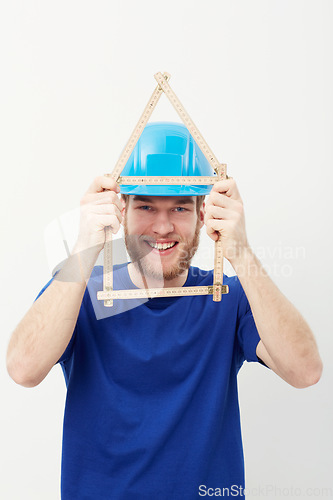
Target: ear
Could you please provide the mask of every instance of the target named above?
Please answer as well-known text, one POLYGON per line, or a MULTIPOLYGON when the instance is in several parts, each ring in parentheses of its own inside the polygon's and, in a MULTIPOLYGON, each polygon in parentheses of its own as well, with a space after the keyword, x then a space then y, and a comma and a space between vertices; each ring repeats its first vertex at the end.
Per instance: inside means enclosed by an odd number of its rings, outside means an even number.
POLYGON ((120 199, 121 202, 122 204, 121 214, 123 218, 124 217, 126 208, 126 204, 124 200, 121 198, 120 199))
POLYGON ((199 218, 198 216, 200 223, 200 228, 202 228, 204 224, 205 208, 205 203, 204 201, 200 209, 199 214, 199 218))

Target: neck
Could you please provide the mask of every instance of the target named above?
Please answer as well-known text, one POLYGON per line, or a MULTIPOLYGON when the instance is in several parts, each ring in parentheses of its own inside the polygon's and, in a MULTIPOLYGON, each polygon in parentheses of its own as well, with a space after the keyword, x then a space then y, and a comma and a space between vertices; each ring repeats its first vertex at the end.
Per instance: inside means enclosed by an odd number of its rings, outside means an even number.
POLYGON ((188 269, 181 274, 175 278, 171 280, 164 280, 163 275, 161 278, 157 278, 149 276, 143 276, 139 269, 131 262, 128 266, 128 270, 130 278, 134 285, 140 288, 156 288, 177 287, 181 287, 185 284, 188 274, 188 269))

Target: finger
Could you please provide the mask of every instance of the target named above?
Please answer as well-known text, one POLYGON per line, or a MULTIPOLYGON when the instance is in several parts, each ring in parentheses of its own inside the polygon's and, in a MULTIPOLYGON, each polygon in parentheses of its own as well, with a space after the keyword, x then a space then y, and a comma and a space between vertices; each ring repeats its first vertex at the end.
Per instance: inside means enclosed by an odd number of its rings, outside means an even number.
POLYGON ((120 228, 120 223, 116 215, 101 215, 99 216, 98 217, 98 223, 101 229, 103 229, 110 226, 113 234, 116 234, 120 228))
POLYGON ((218 219, 209 219, 207 222, 206 227, 206 231, 209 236, 211 236, 215 235, 217 237, 213 239, 217 239, 219 236, 223 231, 224 230, 226 225, 224 220, 218 219))
POLYGON ((210 224, 206 224, 206 231, 209 237, 215 241, 217 241, 219 237, 220 233, 215 230, 210 224))
POLYGON ((214 184, 212 189, 211 192, 215 192, 222 193, 229 197, 237 200, 241 200, 241 199, 235 180, 231 178, 228 179, 219 181, 214 184))
POLYGON ((118 219, 121 223, 123 218, 121 212, 115 205, 104 204, 102 205, 95 205, 93 209, 93 213, 99 215, 115 215, 118 219))
POLYGON ((87 193, 97 193, 101 192, 105 190, 109 190, 114 191, 119 193, 120 192, 120 188, 115 179, 110 176, 109 176, 103 175, 105 176, 99 176, 95 178, 93 182, 90 186, 87 191, 87 193))
POLYGON ((208 207, 213 205, 229 209, 231 210, 240 211, 243 209, 243 204, 241 200, 242 199, 234 199, 224 194, 218 193, 220 192, 211 191, 206 204, 206 212, 208 207))
POLYGON ((120 210, 122 210, 123 206, 123 205, 120 199, 114 191, 102 191, 104 192, 94 193, 89 193, 84 196, 81 202, 81 204, 89 204, 93 205, 104 204, 112 204, 116 206, 120 210))
POLYGON ((204 222, 207 223, 209 219, 213 218, 214 219, 229 220, 238 218, 237 217, 237 213, 233 210, 231 210, 217 206, 213 205, 212 205, 208 207, 207 208, 204 218, 204 222))

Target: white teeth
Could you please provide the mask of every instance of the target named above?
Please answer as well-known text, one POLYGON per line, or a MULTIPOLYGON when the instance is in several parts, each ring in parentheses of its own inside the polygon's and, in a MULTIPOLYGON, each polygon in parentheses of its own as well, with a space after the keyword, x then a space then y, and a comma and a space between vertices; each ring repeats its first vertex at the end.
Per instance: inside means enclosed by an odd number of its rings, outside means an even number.
POLYGON ((173 247, 176 243, 177 242, 167 243, 158 243, 148 242, 148 243, 151 247, 160 250, 164 250, 173 247))

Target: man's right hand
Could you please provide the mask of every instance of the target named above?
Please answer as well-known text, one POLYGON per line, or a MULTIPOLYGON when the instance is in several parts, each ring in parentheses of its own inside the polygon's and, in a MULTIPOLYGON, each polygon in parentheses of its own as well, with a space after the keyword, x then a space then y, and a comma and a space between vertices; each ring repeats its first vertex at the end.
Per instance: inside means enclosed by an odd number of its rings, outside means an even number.
POLYGON ((95 179, 80 201, 80 220, 79 235, 74 248, 74 253, 89 250, 94 250, 98 255, 104 246, 105 240, 105 227, 111 226, 112 233, 116 234, 119 230, 122 219, 122 203, 117 194, 120 190, 119 186, 112 177, 100 176, 95 179))

